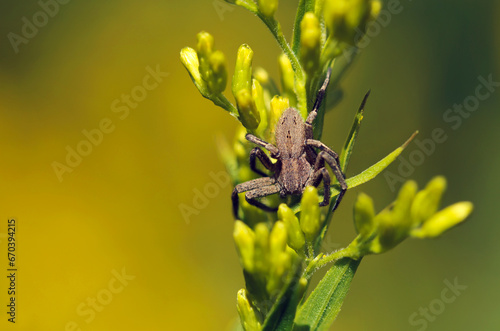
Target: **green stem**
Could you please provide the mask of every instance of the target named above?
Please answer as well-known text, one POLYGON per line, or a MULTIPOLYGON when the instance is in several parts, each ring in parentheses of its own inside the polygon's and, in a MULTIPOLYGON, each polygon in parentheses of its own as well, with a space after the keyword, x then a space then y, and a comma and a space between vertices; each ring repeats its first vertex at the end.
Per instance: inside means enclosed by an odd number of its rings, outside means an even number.
POLYGON ((290 60, 293 69, 297 79, 302 80, 304 79, 304 73, 299 61, 297 57, 286 40, 280 26, 279 22, 273 17, 269 18, 264 16, 260 13, 256 13, 257 15, 264 23, 268 28, 276 40, 283 51, 287 56, 290 60))
POLYGON ((224 95, 221 94, 217 95, 213 95, 206 98, 210 99, 216 105, 224 109, 230 113, 234 117, 238 118, 238 111, 234 105, 224 96, 224 95))
POLYGON ((330 263, 331 263, 343 258, 348 257, 352 259, 357 260, 362 257, 362 253, 359 249, 358 244, 356 238, 350 245, 345 248, 332 253, 327 255, 320 254, 313 260, 309 264, 304 272, 303 278, 304 276, 308 281, 316 271, 330 263))

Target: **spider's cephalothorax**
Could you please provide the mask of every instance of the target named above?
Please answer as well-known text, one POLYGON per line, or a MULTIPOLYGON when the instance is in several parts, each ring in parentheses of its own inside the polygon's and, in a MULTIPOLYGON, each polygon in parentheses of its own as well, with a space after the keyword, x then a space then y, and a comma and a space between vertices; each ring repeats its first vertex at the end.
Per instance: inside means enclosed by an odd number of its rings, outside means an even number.
POLYGON ((325 166, 325 162, 329 164, 340 185, 340 192, 332 209, 336 208, 347 189, 345 178, 341 170, 337 153, 321 142, 313 139, 313 131, 312 124, 317 115, 317 111, 324 97, 331 73, 329 68, 324 82, 318 93, 315 103, 305 122, 298 111, 294 108, 289 108, 284 111, 276 125, 275 132, 276 146, 265 141, 251 134, 246 135, 247 140, 269 151, 271 157, 277 160, 274 164, 260 147, 255 147, 250 154, 250 169, 265 177, 252 180, 236 185, 232 193, 233 213, 238 219, 239 193, 246 192, 245 197, 249 204, 256 206, 266 211, 276 211, 277 208, 269 207, 256 199, 277 193, 282 197, 289 195, 301 195, 306 187, 310 185, 317 187, 323 180, 324 190, 324 200, 318 205, 323 206, 329 205, 330 195, 330 175, 325 166), (266 168, 274 173, 271 177, 256 168, 256 158, 258 158, 266 168))

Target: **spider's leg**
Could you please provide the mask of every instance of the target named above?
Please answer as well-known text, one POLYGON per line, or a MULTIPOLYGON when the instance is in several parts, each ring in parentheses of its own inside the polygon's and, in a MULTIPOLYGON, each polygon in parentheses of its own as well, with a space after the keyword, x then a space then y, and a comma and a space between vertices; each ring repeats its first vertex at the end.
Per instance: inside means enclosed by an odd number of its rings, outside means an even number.
POLYGON ((268 177, 268 175, 262 171, 256 168, 256 158, 258 158, 264 166, 267 170, 268 169, 273 172, 275 171, 275 165, 267 155, 260 148, 256 147, 251 151, 250 156, 250 169, 258 174, 262 176, 268 177))
MULTIPOLYGON (((324 197, 323 201, 318 205, 321 206, 325 206, 329 204, 330 196, 330 175, 326 169, 324 165, 320 168, 315 170, 314 172, 306 184, 306 186, 311 185, 317 188, 321 181, 323 181, 324 191, 324 197)), ((323 160, 322 157, 321 159, 317 159, 319 160, 323 160)))
POLYGON ((337 153, 331 149, 326 145, 320 141, 312 139, 307 139, 306 141, 306 145, 309 146, 314 147, 326 152, 332 156, 339 165, 340 165, 339 157, 337 153))
POLYGON ((249 191, 245 194, 246 201, 250 204, 259 208, 265 211, 274 212, 278 210, 278 207, 270 207, 255 199, 262 197, 274 194, 280 192, 280 188, 277 184, 273 184, 268 186, 264 187, 257 188, 249 191))
POLYGON ((273 158, 277 158, 279 154, 279 151, 277 147, 259 138, 254 135, 247 133, 245 137, 247 140, 251 142, 268 150, 273 158))
POLYGON ((317 112, 325 96, 326 90, 328 86, 330 79, 332 70, 333 69, 329 68, 326 75, 325 80, 322 85, 317 94, 317 95, 313 108, 309 114, 307 118, 305 123, 308 130, 308 132, 310 128, 312 134, 312 124, 317 115, 317 112))
POLYGON ((239 199, 238 194, 240 193, 249 191, 257 189, 260 187, 266 187, 275 184, 275 179, 271 177, 263 177, 252 180, 236 185, 233 190, 231 198, 232 198, 233 214, 236 220, 238 219, 238 215, 239 199))
POLYGON ((334 205, 332 208, 332 213, 336 209, 340 202, 347 189, 347 184, 345 180, 345 177, 341 170, 338 161, 338 157, 337 159, 330 154, 326 151, 321 151, 318 155, 318 157, 316 161, 315 168, 321 167, 324 163, 325 160, 328 163, 336 177, 338 182, 340 186, 340 191, 337 197, 334 205))

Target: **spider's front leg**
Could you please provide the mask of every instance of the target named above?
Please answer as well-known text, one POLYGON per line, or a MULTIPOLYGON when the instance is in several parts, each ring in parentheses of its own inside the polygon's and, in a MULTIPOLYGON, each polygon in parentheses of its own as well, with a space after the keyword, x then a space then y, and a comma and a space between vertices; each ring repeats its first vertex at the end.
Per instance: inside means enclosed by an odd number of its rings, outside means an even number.
POLYGON ((313 137, 313 129, 312 124, 314 121, 318 113, 317 113, 325 96, 326 92, 330 79, 332 70, 331 67, 329 67, 325 79, 322 85, 317 94, 317 95, 313 108, 309 114, 307 118, 305 123, 306 133, 306 137, 311 138, 313 137))
POLYGON ((239 198, 238 195, 239 193, 248 192, 245 194, 245 198, 249 204, 253 205, 266 211, 275 211, 278 209, 271 207, 267 206, 255 199, 276 193, 280 191, 275 179, 271 177, 263 177, 252 180, 236 185, 232 193, 232 198, 233 212, 235 219, 238 219, 239 198))
POLYGON ((251 142, 268 150, 273 158, 277 159, 279 155, 279 151, 277 147, 259 138, 254 135, 247 133, 245 137, 247 140, 251 142))
POLYGON ((271 160, 264 151, 257 147, 256 147, 251 151, 250 156, 250 169, 260 175, 266 177, 268 177, 268 175, 262 171, 256 168, 256 158, 258 158, 264 166, 267 169, 273 172, 275 172, 276 166, 276 164, 271 161, 271 160))

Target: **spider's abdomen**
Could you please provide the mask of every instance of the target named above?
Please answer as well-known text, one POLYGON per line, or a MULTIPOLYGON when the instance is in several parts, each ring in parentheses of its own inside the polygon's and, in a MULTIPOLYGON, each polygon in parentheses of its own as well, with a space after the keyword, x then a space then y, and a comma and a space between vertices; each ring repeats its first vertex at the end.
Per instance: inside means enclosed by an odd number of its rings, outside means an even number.
POLYGON ((278 178, 278 182, 280 183, 286 194, 298 195, 302 194, 306 183, 311 174, 312 170, 311 165, 307 161, 305 157, 301 157, 297 158, 287 159, 282 160, 282 167, 278 178))

